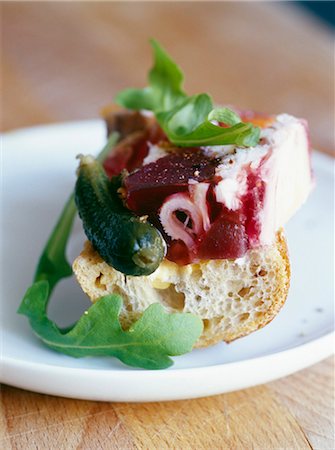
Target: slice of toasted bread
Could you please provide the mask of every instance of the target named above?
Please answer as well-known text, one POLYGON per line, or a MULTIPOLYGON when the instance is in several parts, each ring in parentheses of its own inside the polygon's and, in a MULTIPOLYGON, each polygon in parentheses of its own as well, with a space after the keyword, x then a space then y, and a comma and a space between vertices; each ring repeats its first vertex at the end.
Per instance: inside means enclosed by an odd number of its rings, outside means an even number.
POLYGON ((251 250, 242 258, 234 260, 210 260, 184 266, 180 266, 165 259, 154 273, 145 277, 136 277, 126 276, 106 264, 87 241, 82 252, 73 263, 73 270, 83 290, 93 302, 105 295, 113 293, 121 294, 123 300, 123 306, 120 316, 121 325, 127 329, 143 312, 152 303, 161 303, 169 312, 189 312, 200 316, 204 323, 204 331, 194 347, 205 347, 223 340, 229 342, 246 335, 264 326, 275 317, 285 302, 288 292, 290 277, 290 268, 286 242, 282 230, 280 230, 273 245, 251 250))

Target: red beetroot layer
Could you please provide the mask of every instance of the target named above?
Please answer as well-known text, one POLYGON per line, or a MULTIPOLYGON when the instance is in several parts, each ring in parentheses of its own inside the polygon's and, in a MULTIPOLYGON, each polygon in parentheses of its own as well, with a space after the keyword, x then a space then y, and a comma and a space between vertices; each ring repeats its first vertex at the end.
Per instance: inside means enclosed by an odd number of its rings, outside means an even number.
POLYGON ((217 162, 206 157, 197 149, 186 149, 184 150, 169 154, 152 163, 146 165, 128 176, 125 180, 125 187, 127 191, 127 206, 138 215, 142 215, 146 214, 151 215, 157 213, 166 198, 174 193, 188 191, 189 180, 193 179, 199 182, 207 181, 214 177, 217 162))
POLYGON ((150 220, 161 230, 168 244, 168 251, 167 258, 179 264, 186 264, 202 259, 233 259, 243 256, 249 248, 257 243, 260 231, 257 212, 262 208, 265 187, 258 174, 250 171, 247 177, 247 192, 241 199, 241 208, 235 211, 231 211, 215 200, 214 188, 219 180, 215 173, 218 162, 205 156, 198 150, 185 149, 185 151, 168 155, 140 168, 125 179, 125 186, 127 193, 127 206, 137 214, 142 215, 148 215, 150 220), (207 182, 211 185, 206 198, 210 221, 210 229, 206 232, 202 230, 195 238, 195 245, 190 249, 180 240, 172 240, 165 232, 158 218, 160 209, 166 198, 175 193, 188 191, 189 186, 188 179, 196 179, 200 182, 207 182))

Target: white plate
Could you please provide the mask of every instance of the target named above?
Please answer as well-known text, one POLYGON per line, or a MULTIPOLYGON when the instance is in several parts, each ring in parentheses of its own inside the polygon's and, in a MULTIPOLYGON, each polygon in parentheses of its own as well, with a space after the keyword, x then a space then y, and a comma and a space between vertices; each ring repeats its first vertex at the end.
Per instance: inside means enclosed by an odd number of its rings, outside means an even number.
MULTIPOLYGON (((27 287, 31 282, 37 259, 74 182, 74 174, 77 163, 74 157, 80 152, 97 153, 105 141, 104 125, 100 120, 38 127, 11 132, 3 135, 3 150, 2 279, 1 283, 2 321, 2 359, 1 382, 39 392, 77 398, 111 401, 153 401, 191 398, 216 394, 248 387, 284 376, 315 363, 331 354, 333 346, 333 285, 332 233, 333 227, 332 192, 333 182, 333 161, 324 155, 315 154, 314 159, 317 187, 306 204, 289 224, 287 231, 292 263, 292 284, 286 305, 276 319, 262 330, 228 345, 222 343, 208 349, 194 351, 187 355, 175 358, 175 365, 168 370, 158 371, 137 370, 127 367, 114 358, 92 358, 76 359, 56 353, 42 345, 32 332, 25 317, 16 314, 16 310, 27 287)), ((59 285, 50 308, 50 316, 63 325, 69 324, 83 312, 89 303, 74 280, 66 280, 59 285)), ((69 250, 69 257, 74 258, 80 250, 83 240, 80 223, 76 223, 69 250)))

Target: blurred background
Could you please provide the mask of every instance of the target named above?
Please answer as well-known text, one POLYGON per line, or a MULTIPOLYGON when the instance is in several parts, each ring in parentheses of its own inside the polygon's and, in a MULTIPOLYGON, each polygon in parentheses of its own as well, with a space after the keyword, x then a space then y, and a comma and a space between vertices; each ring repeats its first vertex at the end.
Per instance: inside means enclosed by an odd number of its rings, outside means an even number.
POLYGON ((145 85, 147 72, 151 64, 151 53, 147 38, 154 37, 159 40, 182 67, 186 76, 186 90, 190 93, 209 92, 217 103, 226 103, 270 113, 288 112, 308 119, 311 125, 313 146, 331 153, 334 143, 334 105, 333 2, 44 2, 2 2, 2 60, 2 129, 6 130, 43 123, 92 118, 97 117, 102 107, 111 102, 118 91, 125 87, 141 87, 145 85))

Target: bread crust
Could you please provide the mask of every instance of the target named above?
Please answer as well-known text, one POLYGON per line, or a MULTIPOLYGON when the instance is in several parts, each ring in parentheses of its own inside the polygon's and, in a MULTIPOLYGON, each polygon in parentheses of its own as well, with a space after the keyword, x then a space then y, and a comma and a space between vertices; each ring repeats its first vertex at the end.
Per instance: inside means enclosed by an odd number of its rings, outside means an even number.
POLYGON ((82 252, 73 263, 73 270, 81 287, 94 303, 102 296, 112 293, 120 293, 125 301, 120 315, 120 322, 124 328, 128 328, 143 312, 150 303, 161 302, 169 312, 190 312, 202 317, 204 324, 203 333, 195 344, 196 348, 211 346, 221 341, 231 342, 263 327, 274 319, 284 304, 288 294, 290 279, 290 266, 287 246, 283 231, 279 229, 274 245, 247 252, 245 261, 229 260, 208 261, 181 267, 168 262, 169 282, 158 285, 154 273, 148 277, 125 277, 104 262, 89 242, 86 242, 82 252), (231 283, 235 288, 222 298, 214 293, 210 299, 208 293, 214 283, 231 283), (189 290, 190 282, 196 284, 200 266, 202 273, 210 271, 211 279, 197 290, 197 296, 189 290), (171 268, 178 272, 178 276, 170 277, 171 268))
POLYGON ((276 238, 276 243, 282 262, 280 269, 276 273, 276 281, 275 281, 277 288, 269 307, 263 315, 259 316, 259 320, 242 324, 232 331, 228 331, 223 330, 222 332, 203 334, 197 342, 195 348, 201 348, 211 346, 222 341, 229 343, 237 339, 245 336, 265 326, 275 318, 283 306, 287 298, 289 290, 290 284, 291 271, 287 243, 282 229, 278 231, 276 238))

